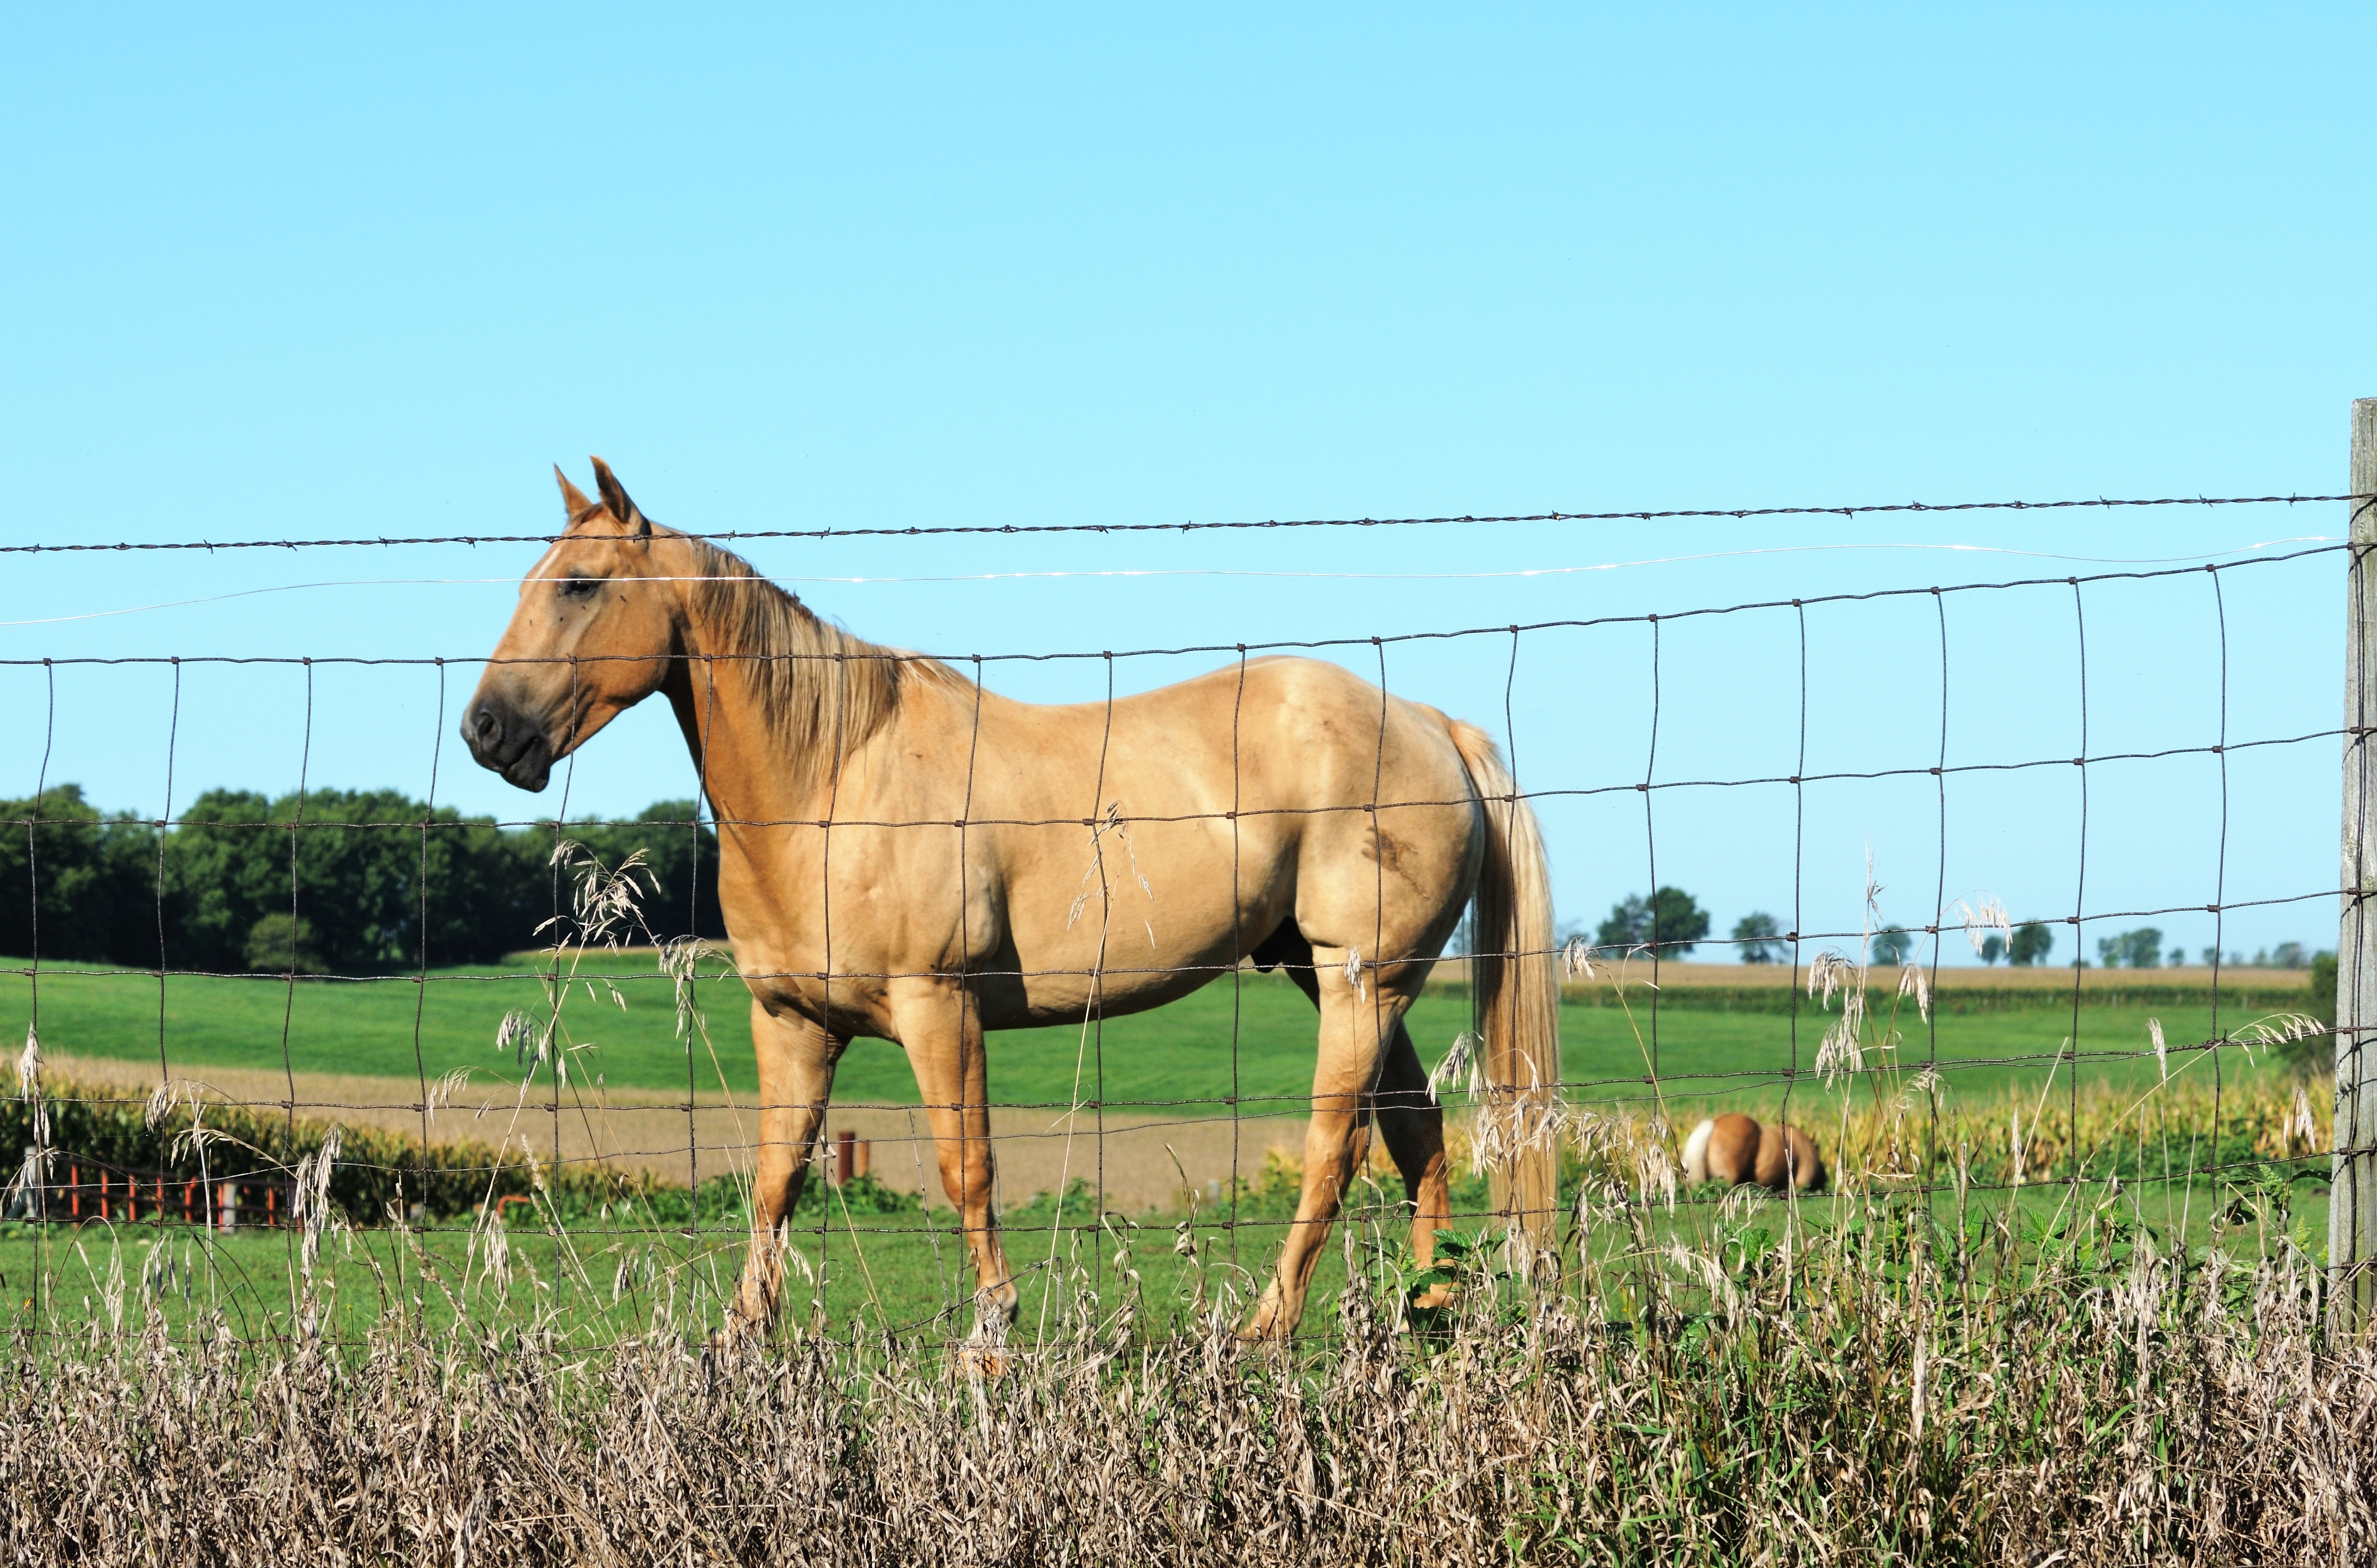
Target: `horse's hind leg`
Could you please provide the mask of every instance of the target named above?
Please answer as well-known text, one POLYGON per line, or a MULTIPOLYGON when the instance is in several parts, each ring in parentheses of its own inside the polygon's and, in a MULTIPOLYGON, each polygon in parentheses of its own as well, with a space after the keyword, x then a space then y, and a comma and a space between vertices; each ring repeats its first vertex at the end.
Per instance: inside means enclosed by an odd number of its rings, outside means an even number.
MULTIPOLYGON (((1380 1065, 1375 1097, 1368 1111, 1375 1115, 1377 1130, 1404 1179, 1415 1213, 1411 1242, 1415 1260, 1423 1269, 1432 1262, 1434 1234, 1449 1218, 1449 1192, 1444 1156, 1443 1118, 1410 1037, 1405 1020, 1396 1020, 1380 1065)), ((1320 999, 1312 948, 1290 919, 1257 947, 1253 956, 1260 969, 1279 968, 1317 1004, 1320 999)), ((1367 1117, 1358 1115, 1354 1164, 1358 1168, 1366 1155, 1367 1117)))
POLYGON ((1442 1111, 1433 1096, 1404 1020, 1398 1018, 1385 1051, 1373 1103, 1377 1129, 1404 1182, 1408 1199, 1415 1206, 1410 1243, 1416 1265, 1424 1269, 1432 1263, 1435 1232, 1449 1221, 1450 1208, 1442 1111))
POLYGON ((1367 1146, 1369 1101, 1377 1084, 1384 1046, 1397 1032, 1410 998, 1368 979, 1358 991, 1344 974, 1345 951, 1315 946, 1321 1014, 1319 1051, 1299 1204, 1270 1286, 1241 1333, 1248 1338, 1282 1336, 1293 1330, 1300 1316, 1321 1248, 1367 1146))
POLYGON ((751 1237, 743 1277, 732 1307, 731 1326, 743 1329, 764 1328, 775 1316, 782 1280, 787 1218, 797 1204, 811 1156, 825 1118, 836 1064, 846 1043, 798 1016, 775 1016, 755 999, 751 1020, 760 1087, 760 1144, 755 1162, 751 1237))

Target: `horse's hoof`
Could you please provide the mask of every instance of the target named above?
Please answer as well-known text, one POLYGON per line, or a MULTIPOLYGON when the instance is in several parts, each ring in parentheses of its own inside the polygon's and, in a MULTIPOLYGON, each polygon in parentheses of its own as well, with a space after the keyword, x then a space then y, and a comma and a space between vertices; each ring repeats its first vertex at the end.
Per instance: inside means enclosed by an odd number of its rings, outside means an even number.
POLYGON ((1277 1342, 1288 1337, 1288 1332, 1276 1317, 1259 1312, 1256 1316, 1241 1325, 1236 1332, 1236 1338, 1241 1345, 1249 1346, 1277 1342))
POLYGON ((705 1343, 705 1355, 714 1361, 728 1361, 754 1348, 763 1336, 765 1325, 730 1315, 725 1324, 710 1335, 705 1343))
POLYGON ((960 1348, 958 1358, 960 1366, 969 1378, 980 1380, 997 1380, 1004 1377, 1009 1367, 1009 1357, 1003 1348, 979 1345, 966 1345, 960 1348))

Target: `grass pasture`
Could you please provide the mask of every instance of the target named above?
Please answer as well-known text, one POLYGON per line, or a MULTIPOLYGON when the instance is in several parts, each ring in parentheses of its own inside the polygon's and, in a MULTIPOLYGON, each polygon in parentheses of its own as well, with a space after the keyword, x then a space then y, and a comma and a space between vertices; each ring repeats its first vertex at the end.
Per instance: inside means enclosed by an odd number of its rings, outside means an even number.
MULTIPOLYGON (((173 976, 53 968, 38 980, 44 1054, 170 1066, 179 1075, 215 1067, 389 1079, 391 1099, 414 1100, 419 1082, 464 1067, 483 1085, 516 1082, 520 1064, 495 1045, 506 1012, 540 1004, 539 969, 520 964, 364 979, 173 976)), ((1315 1020, 1311 1007, 1282 978, 1243 972, 1153 1013, 1105 1020, 1093 1028, 1042 1028, 991 1037, 991 1099, 1005 1105, 1057 1106, 1091 1099, 1177 1116, 1228 1116, 1231 1103, 1288 1109, 1309 1093, 1315 1020)), ((1655 1011, 1646 985, 1570 987, 1561 1009, 1564 1075, 1575 1100, 1644 1098, 1655 1075, 1678 1120, 1712 1105, 1770 1103, 1781 1077, 1812 1072, 1818 1042, 1832 1018, 1803 994, 1792 1016, 1786 970, 1748 984, 1741 966, 1671 966, 1655 1011)), ((2184 970, 2157 984, 2091 970, 2075 1016, 2067 970, 2015 980, 2005 971, 1953 972, 1927 1027, 1908 1001, 1896 1004, 1897 1062, 1911 1069, 1936 1057, 1956 1092, 1983 1094, 2042 1077, 2048 1062, 2071 1040, 2084 1079, 2147 1083, 2156 1076, 2146 1021, 2155 1016, 2176 1050, 2215 1037, 2211 989, 2184 970)), ((678 1037, 671 984, 646 954, 602 963, 626 1006, 581 984, 566 1004, 574 1076, 618 1091, 680 1099, 687 1089, 750 1098, 758 1089, 747 1032, 747 998, 723 962, 711 966, 698 988, 716 1051, 689 1053, 678 1037)), ((914 1106, 914 1081, 896 1046, 863 1039, 853 1043, 836 1080, 838 1104, 914 1106)), ((2304 1005, 2300 975, 2246 970, 2225 984, 2219 1025, 2230 1031, 2257 1016, 2304 1005)), ((1431 989, 1413 1008, 1409 1026, 1424 1061, 1433 1067, 1467 1023, 1467 1001, 1458 983, 1431 989)), ((34 982, 14 960, 0 969, 0 1020, 31 1021, 34 982)), ((2223 1051, 2223 1070, 2252 1070, 2240 1052, 2223 1051)))
MULTIPOLYGON (((521 1095, 522 1063, 495 1044, 507 1011, 534 1006, 544 992, 532 963, 367 980, 173 976, 162 985, 162 1053, 175 1076, 202 1079, 226 1099, 278 1107, 297 1075, 295 1116, 419 1139, 421 1084, 465 1068, 472 1080, 431 1134, 533 1147, 544 1160, 611 1161, 675 1183, 747 1168, 757 1090, 739 982, 716 961, 697 986, 714 1048, 681 1040, 670 982, 648 955, 589 956, 618 989, 579 983, 564 1004, 570 1083, 557 1090, 548 1070, 521 1095)), ((1888 1103, 1936 1061, 1942 1104, 2002 1148, 2014 1123, 2061 1149, 2075 1095, 2144 1096, 2168 1069, 2183 1084, 2242 1093, 2279 1069, 2267 1051, 2193 1049, 2216 1028, 2210 986, 2186 972, 2144 977, 2084 971, 2075 1011, 2071 972, 1950 971, 1927 1024, 1910 1001, 1875 999, 1865 1075, 1827 1090, 1814 1073, 1820 1038, 1840 1015, 1790 988, 1787 971, 1667 964, 1655 994, 1639 977, 1570 987, 1560 1011, 1568 1102, 1581 1110, 1641 1119, 1663 1111, 1677 1128, 1720 1110, 1787 1111, 1834 1153, 1844 1114, 1888 1103), (2157 1062, 2148 1023, 2158 1020, 2168 1051, 2157 1062)), ((1313 1055, 1314 1010, 1284 980, 1246 971, 1159 1011, 1079 1028, 999 1033, 991 1039, 991 1090, 997 1111, 1004 1206, 1014 1211, 1077 1179, 1118 1212, 1178 1211, 1186 1188, 1214 1195, 1261 1182, 1267 1163, 1297 1151, 1313 1055), (1065 1107, 1102 1101, 1102 1111, 1067 1115, 1065 1107)), ((47 970, 38 978, 44 1054, 137 1101, 157 1081, 161 986, 151 974, 47 970)), ((882 1182, 946 1213, 907 1063, 890 1043, 854 1041, 837 1081, 833 1123, 871 1140, 882 1182)), ((2300 976, 2251 970, 2220 996, 2219 1028, 2303 1005, 2300 976)), ((1458 969, 1414 1006, 1410 1027, 1431 1068, 1469 1020, 1458 969)), ((2187 1169, 2210 1158, 2202 1134, 2163 1120, 2156 1161, 2132 1149, 2124 1169, 2187 1169)), ((33 978, 0 971, 0 1018, 31 1019, 33 978)))
MULTIPOLYGON (((598 1337, 651 1331, 657 1314, 714 1324, 731 1296, 747 1232, 741 1175, 713 1174, 697 1194, 662 1183, 615 1185, 594 1167, 530 1169, 513 1155, 488 1193, 509 1194, 492 1216, 470 1203, 486 1178, 396 1187, 443 1206, 395 1225, 386 1181, 351 1184, 409 1147, 402 1136, 350 1134, 333 1191, 345 1194, 309 1268, 290 1229, 212 1232, 157 1215, 101 1221, 88 1197, 82 1224, 0 1225, 0 1296, 23 1324, 118 1328, 149 1306, 181 1327, 231 1313, 246 1327, 285 1332, 307 1299, 352 1336, 394 1313, 442 1333, 498 1321, 533 1322, 598 1337)), ((1834 1170, 1831 1192, 1787 1206, 1790 1223, 1837 1223, 1844 1205, 1880 1202, 1942 1222, 1999 1214, 2049 1228, 2107 1181, 2132 1225, 2167 1247, 2199 1247, 2251 1225, 2255 1256, 2288 1246, 2315 1258, 2324 1244, 2328 1088, 2266 1066, 2221 1085, 2183 1070, 2146 1091, 2104 1077, 2052 1102, 2020 1084, 1983 1096, 1874 1095, 1868 1085, 1807 1087, 1803 1110, 1834 1170)), ((1172 1191, 1153 1207, 1102 1204, 1085 1169, 1064 1191, 1009 1196, 1000 1222, 1031 1322, 1066 1296, 1130 1297, 1141 1327, 1182 1326, 1219 1303, 1233 1315, 1259 1291, 1295 1208, 1301 1168, 1293 1149, 1272 1149, 1246 1179, 1172 1191)), ((953 1214, 897 1180, 812 1181, 790 1232, 787 1301, 794 1319, 942 1340, 965 1324, 972 1282, 953 1214)), ((1562 1134, 1563 1252, 1583 1269, 1645 1241, 1703 1246, 1750 1197, 1674 1185, 1674 1141, 1645 1099, 1617 1107, 1577 1107, 1562 1134), (1626 1213, 1642 1219, 1641 1236, 1607 1220, 1626 1213)), ((1400 1179, 1375 1146, 1339 1240, 1322 1257, 1313 1313, 1323 1320, 1349 1274, 1348 1246, 1383 1266, 1408 1267, 1400 1179)), ((1457 1110, 1451 1122, 1454 1232, 1478 1239, 1493 1231, 1490 1192, 1472 1158, 1473 1115, 1457 1110)), ((145 1135, 137 1095, 95 1116, 93 1097, 61 1084, 60 1125, 148 1136, 163 1148, 191 1118, 184 1106, 145 1135)), ((309 1119, 283 1139, 279 1112, 224 1109, 207 1113, 218 1131, 294 1160, 328 1131, 309 1119)), ((465 1143, 451 1156, 484 1159, 495 1151, 465 1143)))
MULTIPOLYGON (((155 1318, 173 1333, 221 1321, 243 1340, 287 1335, 313 1300, 325 1335, 357 1341, 391 1317, 441 1336, 529 1324, 592 1343, 721 1322, 743 1260, 747 1233, 723 1203, 695 1229, 635 1209, 512 1209, 496 1262, 487 1228, 464 1219, 417 1228, 336 1227, 324 1241, 308 1280, 296 1230, 253 1229, 223 1235, 173 1222, 0 1227, 0 1301, 18 1328, 116 1334, 155 1318)), ((1084 1183, 1061 1208, 1045 1194, 1001 1214, 1002 1232, 1023 1299, 1020 1322, 1028 1337, 1073 1296, 1112 1310, 1128 1299, 1137 1333, 1157 1336, 1188 1330, 1216 1308, 1234 1322, 1260 1293, 1293 1212, 1293 1192, 1276 1174, 1230 1204, 1101 1218, 1084 1183)), ((952 1218, 866 1189, 806 1203, 788 1244, 795 1256, 786 1301, 794 1323, 845 1334, 856 1326, 927 1345, 959 1342, 971 1326, 971 1277, 952 1218)), ((2327 1197, 2315 1182, 2266 1193, 2247 1181, 2206 1179, 2131 1182, 2130 1220, 2167 1243, 2201 1250, 2224 1236, 2258 1256, 2323 1253, 2327 1197)), ((1411 1271, 1399 1183, 1377 1168, 1318 1265, 1306 1330, 1326 1335, 1351 1274, 1411 1271)), ((2042 1232, 2064 1223, 2075 1200, 2070 1183, 2051 1181, 2015 1191, 1983 1191, 1960 1206, 1952 1188, 1922 1202, 1940 1222, 1994 1218, 2042 1232)), ((1655 1244, 1704 1248, 1725 1232, 1718 1191, 1703 1190, 1649 1214, 1644 1233, 1655 1244)), ((1591 1276, 1576 1270, 1580 1246, 1602 1267, 1629 1256, 1636 1239, 1616 1224, 1595 1235, 1568 1234, 1571 1291, 1591 1276)), ((1453 1232, 1492 1245, 1483 1182, 1469 1183, 1453 1232)), ((1859 1199, 1802 1198, 1795 1219, 1819 1227, 1835 1224, 1859 1199)), ((1736 1204, 1782 1224, 1785 1205, 1750 1194, 1736 1204)))
MULTIPOLYGON (((696 988, 710 1035, 690 1052, 678 1032, 672 984, 650 953, 589 954, 564 1005, 569 1080, 559 1087, 495 1043, 508 1011, 536 1007, 544 992, 534 963, 369 979, 173 976, 162 985, 162 1053, 175 1077, 200 1079, 224 1099, 273 1107, 293 1098, 293 1115, 421 1138, 420 1087, 459 1069, 472 1077, 429 1135, 534 1148, 546 1162, 606 1162, 676 1184, 748 1167, 757 1091, 743 990, 723 960, 713 960, 696 988)), ((1843 1106, 1891 1099, 1935 1056, 1946 1105, 2033 1096, 2000 1119, 2057 1126, 2072 1093, 2106 1085, 2143 1093, 2168 1065, 2185 1080, 2240 1085, 2271 1069, 2267 1052, 2192 1050, 2216 1028, 2208 974, 2082 972, 2075 1012, 2072 972, 1947 971, 1928 1025, 1910 1001, 1875 998, 1865 1074, 1849 1098, 1822 1089, 1814 1071, 1822 1035, 1840 1016, 1790 986, 1788 970, 1666 964, 1655 993, 1642 972, 1568 987, 1560 1012, 1568 1102, 1583 1110, 1666 1114, 1678 1128, 1726 1109, 1802 1121, 1830 1150, 1843 1106), (2148 1020, 2158 1020, 2169 1051, 2156 1062, 2148 1020)), ((1153 1013, 991 1037, 991 1082, 1002 1204, 1010 1208, 1082 1178, 1106 1207, 1133 1215, 1178 1208, 1184 1187, 1217 1194, 1260 1179, 1269 1159, 1298 1150, 1314 1052, 1315 1012, 1284 979, 1245 971, 1153 1013)), ((43 1052, 82 1079, 143 1097, 158 1079, 160 984, 152 974, 48 970, 38 979, 43 1052)), ((868 1140, 883 1181, 946 1206, 906 1060, 890 1043, 861 1039, 844 1056, 830 1126, 868 1140)), ((2304 1004, 2300 975, 2249 970, 2223 984, 2216 1026, 2226 1030, 2304 1004)), ((1409 1017, 1424 1063, 1434 1068, 1469 1019, 1459 967, 1429 989, 1409 1017)), ((31 1019, 32 977, 0 970, 0 1018, 31 1019)))

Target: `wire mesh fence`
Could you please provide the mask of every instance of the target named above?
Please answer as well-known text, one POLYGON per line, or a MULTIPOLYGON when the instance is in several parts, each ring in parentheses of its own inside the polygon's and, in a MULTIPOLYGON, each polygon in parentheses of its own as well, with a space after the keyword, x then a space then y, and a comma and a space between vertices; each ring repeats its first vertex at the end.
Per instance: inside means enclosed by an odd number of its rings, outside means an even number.
MULTIPOLYGON (((2008 1213, 2042 1225, 2108 1183, 2175 1236, 2215 1223, 2317 1229, 2335 1150, 2333 955, 2232 951, 2232 921, 2332 921, 2339 885, 2231 815, 2233 775, 2325 815, 2353 723, 2293 724, 2259 640, 2230 636, 2240 593, 2260 616, 2328 612, 2351 547, 2311 542, 2239 560, 1775 599, 1653 612, 1256 644, 935 657, 884 648, 830 625, 709 540, 651 527, 605 471, 539 564, 496 653, 400 659, 125 659, 9 660, 15 734, 42 739, 31 795, 6 808, 0 940, 28 1035, 5 1132, 20 1156, 0 1252, 20 1327, 39 1335, 126 1329, 140 1300, 257 1335, 354 1333, 383 1316, 546 1322, 596 1343, 670 1320, 756 1327, 786 1314, 925 1341, 1029 1343, 1059 1288, 1134 1302, 1143 1323, 1320 1333, 1335 1280, 1381 1277, 1420 1312, 1475 1258, 1531 1289, 1592 1295, 1599 1259, 1762 1201, 1807 1224, 1844 1199, 2008 1213), (104 681, 165 683, 161 810, 110 816, 82 799, 55 744, 60 702, 102 701, 104 681), (423 799, 318 786, 318 719, 364 674, 434 691, 423 799), (688 745, 687 796, 632 819, 571 818, 568 769, 613 713, 651 696, 674 706, 688 745), (175 790, 186 683, 197 680, 287 709, 299 764, 283 794, 175 790), (1718 936, 1661 878, 1683 844, 1733 855, 1780 906, 1718 936), (472 763, 561 795, 552 814, 489 822, 438 804, 459 726, 472 763), (1556 916, 1546 846, 1623 899, 1599 924, 1556 916), (1845 857, 1865 802, 1887 797, 1928 842, 1845 857), (1831 671, 1887 647, 1893 700, 1870 709, 1831 671), (2179 648, 2187 689, 2142 719, 2139 670, 2179 648), (1071 688, 1058 707, 1003 698, 1000 675, 1026 662, 1071 688), (2043 895, 2001 897, 1989 857, 2021 857, 2043 895), (2089 876, 2108 838, 2131 870, 2089 876)), ((2279 505, 2345 496, 2011 505, 2279 505)))

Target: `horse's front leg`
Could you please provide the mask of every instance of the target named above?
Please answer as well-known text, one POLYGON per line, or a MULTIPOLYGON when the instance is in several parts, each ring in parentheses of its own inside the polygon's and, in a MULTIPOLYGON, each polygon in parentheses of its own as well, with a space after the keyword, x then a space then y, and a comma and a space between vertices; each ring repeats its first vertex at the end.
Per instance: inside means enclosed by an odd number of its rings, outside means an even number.
POLYGON ((994 1201, 995 1166, 990 1139, 986 1060, 981 1021, 961 982, 939 980, 902 986, 890 1004, 934 1135, 944 1190, 960 1211, 962 1232, 975 1270, 977 1332, 991 1343, 998 1342, 1017 1313, 1021 1297, 999 1242, 994 1201))
POLYGON ((756 1158, 751 1208, 752 1228, 746 1265, 730 1315, 731 1330, 763 1330, 775 1317, 782 1286, 790 1216, 796 1206, 827 1112, 836 1064, 847 1042, 798 1015, 774 1016, 755 999, 751 1024, 758 1070, 760 1145, 756 1158))

